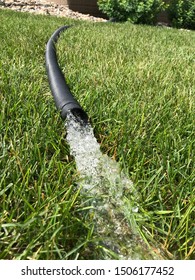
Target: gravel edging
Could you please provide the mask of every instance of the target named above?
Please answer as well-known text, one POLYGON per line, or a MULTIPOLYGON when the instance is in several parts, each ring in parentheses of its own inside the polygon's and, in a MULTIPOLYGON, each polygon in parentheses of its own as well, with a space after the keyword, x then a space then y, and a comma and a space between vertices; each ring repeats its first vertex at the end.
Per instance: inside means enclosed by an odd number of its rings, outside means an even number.
POLYGON ((14 0, 16 1, 10 0, 0 0, 0 8, 3 9, 9 9, 20 12, 29 12, 34 14, 38 14, 55 16, 71 18, 79 20, 86 20, 96 22, 103 22, 107 21, 106 19, 94 17, 94 16, 84 14, 70 10, 67 6, 54 3, 52 1, 42 0, 14 0))

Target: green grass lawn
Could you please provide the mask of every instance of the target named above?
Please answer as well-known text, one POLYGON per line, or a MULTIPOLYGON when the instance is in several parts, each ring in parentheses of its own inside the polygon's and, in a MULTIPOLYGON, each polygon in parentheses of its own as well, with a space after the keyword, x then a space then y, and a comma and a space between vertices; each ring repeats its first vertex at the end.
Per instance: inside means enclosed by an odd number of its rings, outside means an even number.
POLYGON ((120 24, 104 23, 92 23, 47 16, 38 16, 4 10, 0 10, 0 104, 1 108, 0 125, 0 259, 102 259, 101 247, 93 248, 96 238, 93 232, 93 226, 88 220, 79 191, 76 187, 78 176, 73 158, 69 153, 69 148, 66 142, 64 124, 56 110, 50 91, 45 70, 45 44, 55 29, 65 24, 75 24, 61 36, 57 47, 60 63, 72 91, 90 117, 97 138, 101 145, 102 151, 119 162, 121 166, 133 181, 140 195, 136 200, 139 205, 139 211, 135 216, 137 223, 145 238, 149 243, 155 240, 159 248, 165 251, 171 259, 194 259, 195 239, 195 195, 194 191, 195 181, 195 78, 194 74, 195 66, 194 46, 195 40, 195 32, 158 27, 138 26, 127 23, 120 24))

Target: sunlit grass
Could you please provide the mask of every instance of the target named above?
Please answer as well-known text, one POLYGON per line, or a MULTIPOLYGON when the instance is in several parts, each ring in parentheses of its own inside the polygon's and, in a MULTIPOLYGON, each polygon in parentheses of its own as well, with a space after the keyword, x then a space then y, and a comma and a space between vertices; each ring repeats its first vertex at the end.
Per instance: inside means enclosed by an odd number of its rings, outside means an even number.
POLYGON ((0 101, 1 106, 0 125, 1 132, 0 187, 0 258, 9 259, 71 259, 104 258, 100 247, 94 249, 96 238, 93 234, 93 226, 89 220, 84 206, 76 186, 78 177, 73 158, 69 155, 69 148, 66 142, 64 125, 55 108, 46 77, 44 55, 46 42, 55 29, 62 25, 74 23, 74 27, 67 30, 61 37, 57 47, 61 64, 71 89, 90 117, 97 138, 101 145, 102 151, 120 162, 121 166, 133 181, 140 195, 137 201, 139 208, 136 219, 142 233, 149 243, 155 240, 173 259, 193 259, 195 226, 193 213, 195 202, 194 187, 195 183, 194 148, 195 138, 194 127, 195 113, 194 87, 195 83, 194 72, 194 51, 195 33, 186 31, 143 26, 136 26, 129 24, 85 23, 62 18, 39 16, 0 10, 1 24, 0 36, 1 40, 0 65, 0 101))

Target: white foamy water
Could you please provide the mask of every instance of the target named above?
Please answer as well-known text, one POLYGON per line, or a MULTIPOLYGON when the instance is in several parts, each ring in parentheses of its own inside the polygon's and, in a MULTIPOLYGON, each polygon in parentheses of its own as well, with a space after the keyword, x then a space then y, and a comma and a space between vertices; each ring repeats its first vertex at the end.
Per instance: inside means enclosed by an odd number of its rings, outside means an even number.
POLYGON ((67 132, 67 140, 69 144, 71 149, 71 153, 74 157, 76 162, 77 169, 81 177, 86 179, 83 182, 83 190, 89 190, 92 192, 99 192, 100 190, 94 187, 98 186, 107 179, 109 183, 109 189, 115 189, 120 182, 120 188, 117 188, 117 196, 122 195, 121 191, 125 188, 132 189, 133 185, 132 181, 128 179, 124 176, 120 170, 118 163, 113 160, 106 155, 102 154, 99 144, 94 136, 92 127, 89 123, 87 126, 81 126, 79 122, 75 121, 74 117, 70 114, 67 118, 67 124, 66 122, 67 132))
POLYGON ((125 198, 125 193, 130 194, 134 192, 132 181, 122 173, 118 164, 118 163, 102 153, 93 132, 91 125, 82 126, 78 121, 76 121, 73 115, 69 114, 67 118, 66 126, 67 130, 67 140, 70 146, 70 150, 76 161, 76 166, 80 176, 79 185, 81 188, 81 193, 88 194, 91 198, 92 213, 95 226, 95 232, 102 240, 103 247, 117 255, 119 259, 151 259, 152 257, 138 233, 136 224, 134 218, 134 212, 138 212, 138 207, 134 205, 133 207, 128 199, 125 198))

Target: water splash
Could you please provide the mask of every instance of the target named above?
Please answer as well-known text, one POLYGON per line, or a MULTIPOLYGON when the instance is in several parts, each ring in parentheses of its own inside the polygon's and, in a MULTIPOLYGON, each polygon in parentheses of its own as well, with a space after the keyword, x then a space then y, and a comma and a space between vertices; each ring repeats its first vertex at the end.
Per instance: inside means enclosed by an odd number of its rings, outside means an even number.
POLYGON ((102 154, 100 147, 93 133, 93 130, 90 124, 83 126, 77 121, 75 119, 71 112, 67 117, 66 127, 67 129, 67 140, 70 146, 71 153, 75 159, 77 168, 81 179, 79 183, 81 187, 81 193, 90 196, 91 212, 95 226, 95 232, 100 238, 104 248, 106 248, 115 258, 122 259, 153 259, 152 255, 138 233, 138 231, 134 217, 134 212, 138 211, 137 206, 133 208, 129 200, 124 198, 126 193, 133 193, 134 189, 132 181, 126 177, 120 169, 119 164, 106 155, 102 154))

